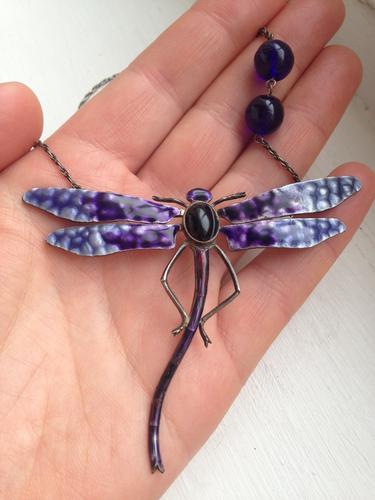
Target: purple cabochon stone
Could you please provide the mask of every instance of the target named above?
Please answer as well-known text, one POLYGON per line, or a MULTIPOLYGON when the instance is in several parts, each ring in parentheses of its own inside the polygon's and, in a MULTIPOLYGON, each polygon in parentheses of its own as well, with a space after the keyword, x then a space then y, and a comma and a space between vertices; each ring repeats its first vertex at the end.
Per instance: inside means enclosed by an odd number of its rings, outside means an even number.
POLYGON ((180 227, 179 225, 149 224, 140 225, 134 224, 102 224, 100 225, 78 226, 59 229, 49 234, 47 242, 52 245, 76 254, 86 256, 95 256, 106 255, 132 249, 169 249, 175 246, 176 235, 180 227))
POLYGON ((340 176, 304 181, 277 188, 241 202, 227 206, 218 210, 218 215, 231 222, 237 223, 244 222, 248 222, 258 219, 280 217, 295 214, 315 213, 327 210, 338 205, 361 189, 361 184, 359 180, 352 176, 340 176))
POLYGON ((120 220, 125 220, 134 222, 157 223, 164 223, 169 221, 175 217, 181 215, 181 209, 176 207, 162 204, 140 198, 123 195, 107 192, 98 192, 81 189, 67 188, 34 188, 24 193, 23 200, 27 203, 44 210, 57 216, 68 220, 82 222, 94 222, 120 220))
POLYGON ((195 188, 191 190, 186 194, 186 199, 191 202, 198 201, 206 202, 210 202, 212 199, 212 193, 209 191, 205 189, 201 188, 195 188))
POLYGON ((339 219, 331 218, 305 218, 301 219, 266 220, 250 223, 223 226, 220 231, 226 236, 230 249, 235 251, 253 248, 271 247, 278 248, 308 248, 316 245, 327 239, 345 231, 345 226, 339 219))

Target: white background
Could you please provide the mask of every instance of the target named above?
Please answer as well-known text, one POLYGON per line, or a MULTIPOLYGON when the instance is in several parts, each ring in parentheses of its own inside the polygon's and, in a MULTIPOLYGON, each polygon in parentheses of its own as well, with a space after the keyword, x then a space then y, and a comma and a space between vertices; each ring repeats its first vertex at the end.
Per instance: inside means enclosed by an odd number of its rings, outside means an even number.
MULTIPOLYGON (((286 328, 264 358, 217 430, 163 498, 167 500, 188 499, 318 499, 363 500, 375 498, 375 302, 375 213, 374 208, 352 243, 329 274, 286 328)), ((0 81, 19 80, 31 86, 40 98, 45 112, 45 138, 73 112, 83 93, 99 80, 121 69, 182 12, 193 3, 189 0, 22 0, 12 1, 1 0, 0 33, 1 60, 0 81)), ((326 174, 337 164, 356 159, 369 163, 373 162, 375 150, 375 67, 374 63, 375 15, 373 0, 347 0, 348 18, 335 41, 347 44, 360 52, 365 64, 365 81, 341 123, 309 174, 311 178, 326 174)))

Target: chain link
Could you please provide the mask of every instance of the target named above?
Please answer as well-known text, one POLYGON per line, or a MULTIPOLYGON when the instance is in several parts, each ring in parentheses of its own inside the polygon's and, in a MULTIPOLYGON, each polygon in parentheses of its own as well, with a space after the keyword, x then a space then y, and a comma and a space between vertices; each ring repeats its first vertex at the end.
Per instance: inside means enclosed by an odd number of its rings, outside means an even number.
MULTIPOLYGON (((32 148, 34 149, 38 147, 42 149, 49 157, 55 164, 59 169, 61 173, 68 181, 73 188, 77 189, 81 189, 81 187, 73 178, 67 169, 60 161, 57 157, 52 151, 47 143, 46 143, 39 140, 33 144, 32 148)), ((85 95, 79 104, 78 109, 80 108, 102 88, 119 75, 117 73, 113 75, 102 80, 97 84, 85 95)))
POLYGON ((263 27, 258 31, 257 36, 263 36, 268 40, 273 40, 274 38, 274 37, 273 33, 269 31, 267 27, 263 27))
POLYGON ((268 91, 268 96, 272 96, 273 92, 274 89, 277 83, 277 81, 276 80, 272 78, 266 82, 266 86, 268 91))
POLYGON ((56 164, 60 171, 62 175, 66 178, 73 188, 78 189, 82 188, 81 187, 78 183, 76 183, 72 177, 69 172, 59 160, 47 144, 39 140, 38 141, 34 143, 33 147, 34 149, 38 147, 45 151, 45 152, 54 163, 56 164))
POLYGON ((105 78, 95 85, 92 88, 83 98, 80 102, 78 106, 78 110, 79 109, 89 100, 103 87, 113 80, 114 79, 120 74, 116 73, 111 76, 106 78, 105 78))
POLYGON ((261 145, 270 155, 271 156, 280 163, 285 170, 290 174, 295 182, 299 182, 302 180, 301 179, 297 173, 290 164, 277 153, 263 137, 259 136, 255 136, 255 142, 261 145))

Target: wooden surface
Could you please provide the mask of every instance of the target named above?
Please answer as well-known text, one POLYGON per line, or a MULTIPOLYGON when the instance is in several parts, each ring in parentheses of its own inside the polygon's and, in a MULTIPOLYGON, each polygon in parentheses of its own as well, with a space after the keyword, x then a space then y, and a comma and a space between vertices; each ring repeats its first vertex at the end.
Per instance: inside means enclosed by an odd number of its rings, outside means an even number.
MULTIPOLYGON (((217 430, 163 498, 167 500, 272 499, 313 499, 366 500, 375 497, 375 214, 374 208, 350 246, 303 307, 285 329, 264 358, 217 430)), ((191 4, 191 0, 64 0, 43 0, 8 2, 3 0, 0 21, 0 45, 2 49, 0 81, 19 80, 31 86, 40 98, 45 112, 45 137, 69 116, 84 93, 96 82, 122 68, 170 23, 191 4)), ((373 69, 373 50, 368 42, 366 29, 375 31, 375 15, 370 3, 348 0, 349 19, 336 39, 363 52, 367 78, 340 125, 309 173, 309 178, 325 175, 337 164, 354 159, 370 163, 374 160, 375 117, 373 69)))

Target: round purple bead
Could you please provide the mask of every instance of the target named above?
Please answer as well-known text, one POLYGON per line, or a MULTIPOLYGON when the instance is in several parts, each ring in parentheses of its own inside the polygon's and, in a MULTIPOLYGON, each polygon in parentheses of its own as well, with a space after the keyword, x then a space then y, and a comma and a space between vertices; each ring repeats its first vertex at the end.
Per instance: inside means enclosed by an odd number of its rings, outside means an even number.
POLYGON ((275 131, 282 123, 284 116, 284 111, 283 106, 280 100, 274 96, 260 95, 253 100, 246 109, 245 116, 247 125, 252 132, 257 135, 266 135, 275 131))
POLYGON ((262 79, 267 80, 273 79, 277 81, 284 79, 289 74, 293 67, 294 63, 294 55, 289 45, 280 40, 269 40, 262 44, 257 51, 254 58, 255 67, 258 74, 262 79))

